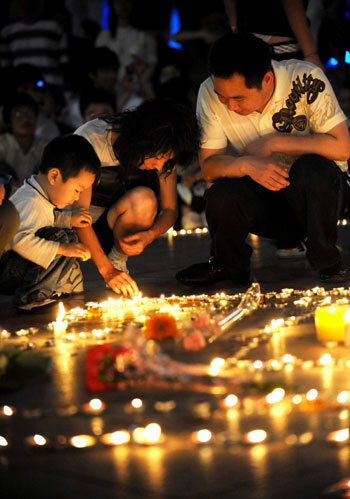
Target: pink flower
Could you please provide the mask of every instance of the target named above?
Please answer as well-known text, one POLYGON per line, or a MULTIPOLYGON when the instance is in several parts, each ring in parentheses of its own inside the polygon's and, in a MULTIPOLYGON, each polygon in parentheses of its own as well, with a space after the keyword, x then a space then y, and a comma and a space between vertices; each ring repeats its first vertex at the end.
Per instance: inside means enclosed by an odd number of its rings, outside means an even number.
POLYGON ((207 314, 203 313, 195 318, 191 323, 191 326, 194 327, 205 328, 209 327, 211 323, 210 318, 211 317, 207 314))
POLYGON ((192 331, 184 338, 184 348, 188 351, 196 351, 206 346, 206 341, 203 335, 200 330, 196 329, 192 331))

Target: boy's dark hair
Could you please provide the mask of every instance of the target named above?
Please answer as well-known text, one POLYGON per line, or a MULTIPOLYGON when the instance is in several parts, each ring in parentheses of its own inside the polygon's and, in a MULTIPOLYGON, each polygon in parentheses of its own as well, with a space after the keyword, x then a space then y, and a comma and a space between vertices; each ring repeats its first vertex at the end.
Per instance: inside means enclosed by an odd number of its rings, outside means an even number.
POLYGON ((197 156, 200 142, 200 128, 194 112, 190 108, 172 100, 156 98, 146 101, 136 108, 128 110, 109 118, 103 118, 118 135, 113 147, 116 157, 123 168, 127 170, 140 167, 146 158, 155 157, 162 154, 173 153, 175 158, 169 160, 164 164, 163 173, 170 173, 177 164, 183 167, 189 166, 197 156))
POLYGON ((268 71, 272 71, 270 46, 259 38, 251 34, 229 32, 214 42, 209 51, 209 73, 220 78, 229 78, 234 74, 239 74, 245 77, 245 83, 248 88, 256 88, 261 89, 262 79, 268 71))
POLYGON ((80 97, 79 103, 81 115, 84 116, 87 107, 92 103, 107 103, 111 106, 114 111, 116 110, 116 100, 114 96, 105 90, 101 89, 97 89, 93 88, 83 93, 80 97))
POLYGON ((89 58, 87 64, 87 72, 95 74, 97 70, 102 69, 107 69, 113 67, 117 70, 119 69, 120 63, 119 59, 116 53, 106 47, 96 47, 98 48, 93 48, 89 55, 89 58))
POLYGON ((100 161, 92 145, 83 137, 78 135, 70 134, 69 135, 59 136, 55 138, 45 147, 39 169, 40 173, 47 173, 51 168, 55 168, 59 169, 62 177, 64 183, 70 178, 78 176, 82 170, 88 171, 96 176, 95 182, 99 178, 100 172, 100 161))
POLYGON ((11 121, 11 113, 14 107, 23 107, 25 106, 31 109, 37 117, 39 109, 38 110, 38 105, 34 99, 28 94, 21 92, 16 92, 9 95, 6 100, 4 104, 2 113, 3 117, 3 120, 5 124, 9 125, 11 121))

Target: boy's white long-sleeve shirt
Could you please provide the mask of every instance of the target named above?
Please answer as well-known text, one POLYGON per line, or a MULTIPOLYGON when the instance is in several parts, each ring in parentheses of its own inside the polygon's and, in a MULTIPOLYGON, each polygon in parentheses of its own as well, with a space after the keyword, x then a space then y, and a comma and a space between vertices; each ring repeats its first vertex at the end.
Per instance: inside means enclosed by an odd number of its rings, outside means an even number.
POLYGON ((44 227, 70 227, 70 212, 65 212, 55 211, 55 205, 49 200, 33 174, 10 198, 11 202, 15 205, 20 217, 20 224, 15 236, 6 249, 11 249, 15 251, 24 258, 29 260, 45 268, 47 268, 56 256, 60 242, 46 240, 35 235, 38 230, 44 227))

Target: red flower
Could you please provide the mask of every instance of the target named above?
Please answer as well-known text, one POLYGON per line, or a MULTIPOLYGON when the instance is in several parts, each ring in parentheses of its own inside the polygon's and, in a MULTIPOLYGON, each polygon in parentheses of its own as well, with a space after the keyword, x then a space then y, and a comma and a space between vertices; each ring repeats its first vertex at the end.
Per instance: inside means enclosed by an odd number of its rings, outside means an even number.
POLYGON ((100 345, 96 345, 88 349, 85 360, 85 380, 86 386, 89 391, 103 391, 113 387, 114 385, 114 369, 115 349, 113 345, 109 343, 107 343, 100 345))

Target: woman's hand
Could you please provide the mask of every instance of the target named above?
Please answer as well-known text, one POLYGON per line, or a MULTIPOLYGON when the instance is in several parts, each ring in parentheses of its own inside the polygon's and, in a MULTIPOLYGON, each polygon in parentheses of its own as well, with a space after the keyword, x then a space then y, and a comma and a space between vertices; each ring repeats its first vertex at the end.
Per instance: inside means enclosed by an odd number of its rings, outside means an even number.
POLYGON ((123 239, 118 241, 121 249, 124 254, 129 255, 137 255, 141 253, 147 245, 151 243, 153 239, 149 231, 143 231, 135 233, 129 236, 125 236, 123 239))
POLYGON ((140 291, 136 283, 131 277, 128 273, 120 271, 114 268, 107 273, 103 276, 105 281, 108 285, 115 293, 120 294, 126 297, 128 296, 132 297, 140 291))

